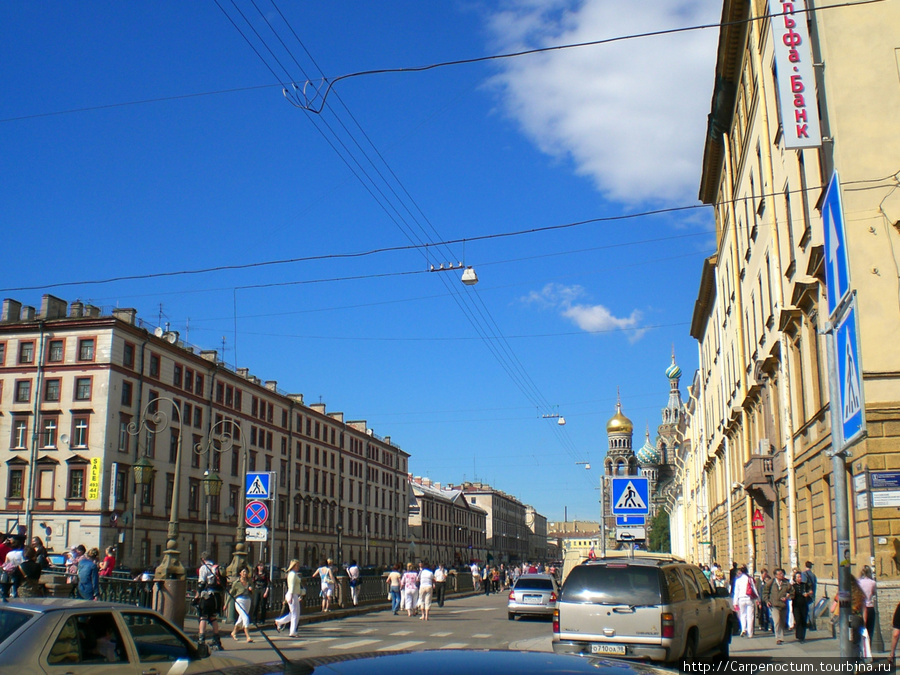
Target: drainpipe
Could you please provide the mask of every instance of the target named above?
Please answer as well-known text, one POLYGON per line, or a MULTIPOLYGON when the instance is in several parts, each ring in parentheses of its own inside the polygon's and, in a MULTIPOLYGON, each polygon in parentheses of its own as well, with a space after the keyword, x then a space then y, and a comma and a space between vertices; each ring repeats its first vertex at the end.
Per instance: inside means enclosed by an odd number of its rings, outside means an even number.
POLYGON ((33 428, 31 448, 29 460, 29 483, 25 513, 25 524, 27 539, 30 542, 34 535, 32 524, 34 498, 36 487, 36 473, 38 453, 40 415, 40 405, 44 367, 44 342, 45 338, 44 321, 40 320, 38 325, 40 333, 39 346, 37 357, 37 370, 34 394, 33 417, 33 428))

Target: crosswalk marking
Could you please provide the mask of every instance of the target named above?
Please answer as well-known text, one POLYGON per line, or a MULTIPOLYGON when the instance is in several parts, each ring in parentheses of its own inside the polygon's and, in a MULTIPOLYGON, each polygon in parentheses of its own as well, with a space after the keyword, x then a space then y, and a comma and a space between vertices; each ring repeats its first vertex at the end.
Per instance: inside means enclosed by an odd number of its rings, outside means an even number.
POLYGON ((473 634, 471 637, 474 639, 488 639, 493 637, 493 635, 491 634, 473 634))
POLYGON ((335 637, 319 637, 305 638, 301 637, 296 639, 302 639, 305 645, 309 645, 319 643, 325 643, 339 639, 335 637))
POLYGON ((403 651, 411 649, 416 646, 420 645, 424 643, 424 641, 406 641, 377 649, 376 651, 403 651))
POLYGON ((441 632, 433 633, 432 632, 431 637, 447 637, 452 635, 453 633, 448 631, 446 632, 441 632))
POLYGON ((449 643, 442 646, 438 649, 460 649, 465 648, 469 645, 466 643, 449 643))
POLYGON ((394 632, 390 633, 390 635, 395 636, 403 636, 412 634, 412 630, 401 630, 394 632))
POLYGON ((347 650, 354 649, 380 642, 382 640, 372 639, 363 639, 359 640, 332 645, 331 648, 334 649, 347 650))
POLYGON ((344 630, 344 627, 337 625, 333 625, 331 626, 326 626, 316 627, 321 631, 331 631, 331 632, 344 630))
POLYGON ((356 634, 362 635, 369 634, 376 631, 378 629, 374 628, 364 628, 366 629, 361 629, 356 631, 356 634))

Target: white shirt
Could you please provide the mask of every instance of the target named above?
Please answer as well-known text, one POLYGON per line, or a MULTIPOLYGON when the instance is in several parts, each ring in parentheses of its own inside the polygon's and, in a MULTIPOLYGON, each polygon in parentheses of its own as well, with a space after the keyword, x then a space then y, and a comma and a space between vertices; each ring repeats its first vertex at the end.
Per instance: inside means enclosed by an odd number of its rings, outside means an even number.
POLYGON ((431 588, 433 585, 435 576, 431 570, 425 568, 420 571, 419 576, 419 582, 420 588, 431 588))
POLYGON ((748 587, 750 583, 750 579, 749 575, 741 574, 734 579, 733 597, 736 601, 745 598, 752 599, 748 591, 748 587))
POLYGON ((442 582, 446 581, 447 573, 444 567, 440 567, 434 571, 434 580, 437 582, 442 582))

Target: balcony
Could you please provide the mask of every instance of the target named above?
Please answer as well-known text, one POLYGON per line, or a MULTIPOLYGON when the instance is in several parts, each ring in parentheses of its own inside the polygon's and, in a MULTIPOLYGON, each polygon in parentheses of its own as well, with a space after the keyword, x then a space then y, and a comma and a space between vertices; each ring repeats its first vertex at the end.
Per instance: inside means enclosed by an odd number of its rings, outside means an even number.
POLYGON ((744 475, 743 484, 746 490, 751 491, 757 499, 770 503, 775 501, 776 495, 770 481, 774 478, 774 458, 770 455, 754 455, 744 466, 744 475))

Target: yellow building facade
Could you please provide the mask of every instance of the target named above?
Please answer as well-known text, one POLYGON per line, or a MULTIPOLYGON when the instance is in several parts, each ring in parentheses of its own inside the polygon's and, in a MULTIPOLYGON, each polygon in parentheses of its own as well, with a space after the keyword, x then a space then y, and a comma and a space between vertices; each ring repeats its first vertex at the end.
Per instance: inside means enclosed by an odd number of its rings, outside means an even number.
POLYGON ((830 329, 825 273, 835 253, 826 248, 822 207, 827 186, 835 174, 839 176, 852 292, 856 299, 866 434, 849 449, 844 463, 849 494, 850 552, 854 569, 874 561, 879 577, 900 575, 900 490, 871 490, 866 472, 887 472, 887 487, 900 467, 900 355, 894 344, 900 329, 900 41, 900 4, 885 2, 824 8, 775 0, 725 0, 699 197, 714 208, 716 247, 703 266, 690 332, 699 344, 699 370, 689 390, 687 437, 677 459, 677 487, 669 504, 674 516, 672 549, 697 562, 746 563, 756 567, 801 567, 807 559, 815 562, 821 578, 836 578, 836 508, 832 459, 830 369, 837 369, 828 357, 825 333, 830 329), (782 44, 793 50, 788 61, 775 57, 782 44))

